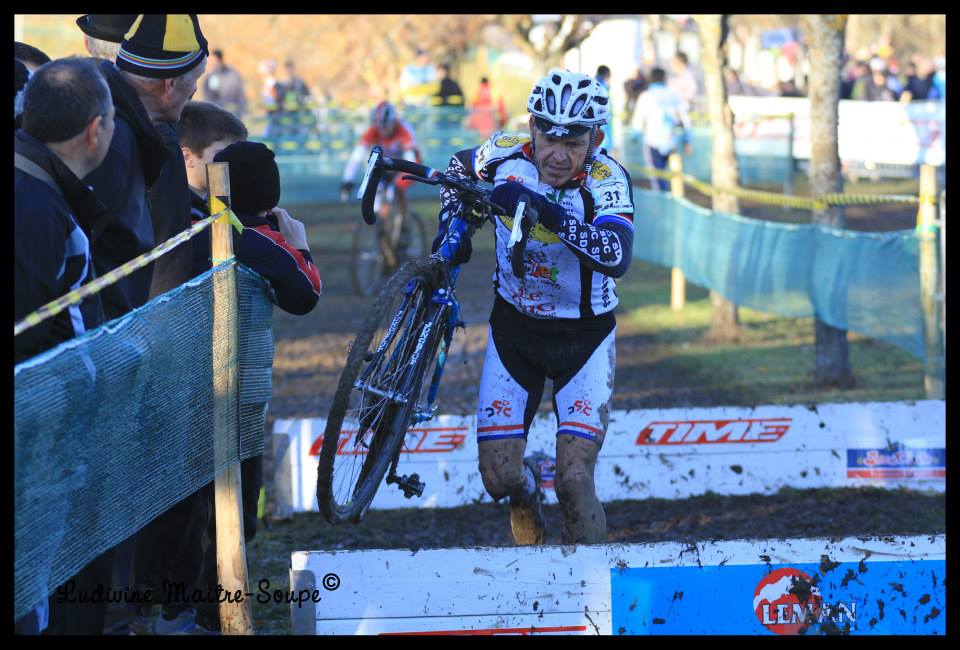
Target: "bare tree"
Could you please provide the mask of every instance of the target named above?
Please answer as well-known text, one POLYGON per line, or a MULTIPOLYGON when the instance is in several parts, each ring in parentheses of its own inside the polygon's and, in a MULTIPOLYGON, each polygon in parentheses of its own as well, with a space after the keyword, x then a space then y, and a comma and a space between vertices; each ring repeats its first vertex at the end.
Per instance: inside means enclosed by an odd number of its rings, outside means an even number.
MULTIPOLYGON (((843 186, 838 149, 838 124, 839 90, 846 21, 846 15, 806 15, 806 24, 809 32, 810 54, 810 78, 809 89, 811 157, 809 171, 811 194, 842 193, 843 186)), ((815 382, 819 387, 853 385, 846 330, 837 329, 815 317, 815 382)), ((845 225, 842 208, 835 206, 815 209, 813 213, 814 223, 841 228, 845 225)))
MULTIPOLYGON (((712 152, 712 184, 719 188, 736 188, 739 184, 739 169, 734 150, 733 115, 727 100, 728 96, 723 72, 727 64, 725 48, 727 20, 725 15, 693 15, 698 26, 702 44, 701 59, 704 75, 704 85, 711 128, 712 152)), ((716 291, 711 290, 710 297, 712 306, 711 325, 707 338, 716 341, 735 341, 739 335, 739 325, 736 305, 716 291)), ((717 191, 712 198, 712 206, 715 211, 734 213, 739 212, 739 202, 736 196, 717 191)))
POLYGON ((498 23, 514 37, 514 42, 537 62, 543 66, 544 71, 561 66, 565 54, 580 45, 591 33, 596 24, 605 19, 608 15, 580 15, 564 14, 548 20, 535 21, 532 14, 523 15, 504 15, 499 17, 498 23), (542 37, 537 36, 537 32, 542 30, 542 37))

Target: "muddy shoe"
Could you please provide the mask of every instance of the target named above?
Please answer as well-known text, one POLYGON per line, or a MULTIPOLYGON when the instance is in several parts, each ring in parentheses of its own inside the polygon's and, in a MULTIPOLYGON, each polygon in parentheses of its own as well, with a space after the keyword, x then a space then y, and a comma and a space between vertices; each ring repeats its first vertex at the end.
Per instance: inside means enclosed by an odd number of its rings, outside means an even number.
POLYGON ((532 458, 527 457, 523 460, 524 467, 531 471, 534 479, 535 491, 529 498, 528 504, 510 504, 510 517, 512 534, 517 545, 528 545, 543 544, 545 539, 545 520, 543 512, 543 492, 540 486, 540 477, 539 464, 532 458))

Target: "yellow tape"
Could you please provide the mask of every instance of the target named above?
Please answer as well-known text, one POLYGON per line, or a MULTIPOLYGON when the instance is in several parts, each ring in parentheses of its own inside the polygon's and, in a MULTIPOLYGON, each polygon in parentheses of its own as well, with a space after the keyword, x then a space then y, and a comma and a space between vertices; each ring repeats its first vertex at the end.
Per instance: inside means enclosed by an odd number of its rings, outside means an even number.
POLYGON ((197 223, 151 250, 100 277, 42 306, 15 324, 14 336, 62 312, 72 305, 98 293, 108 286, 140 269, 182 243, 190 239, 209 226, 217 219, 226 215, 223 210, 197 223))
MULTIPOLYGON (((742 188, 719 188, 689 175, 683 175, 684 184, 704 194, 710 196, 720 193, 731 195, 757 202, 806 210, 823 210, 832 205, 846 206, 851 205, 873 205, 893 203, 920 204, 936 204, 935 195, 924 195, 920 197, 909 195, 894 195, 829 193, 812 197, 793 196, 742 188)), ((673 174, 668 170, 645 167, 640 167, 638 172, 647 176, 669 180, 673 178, 673 174)))

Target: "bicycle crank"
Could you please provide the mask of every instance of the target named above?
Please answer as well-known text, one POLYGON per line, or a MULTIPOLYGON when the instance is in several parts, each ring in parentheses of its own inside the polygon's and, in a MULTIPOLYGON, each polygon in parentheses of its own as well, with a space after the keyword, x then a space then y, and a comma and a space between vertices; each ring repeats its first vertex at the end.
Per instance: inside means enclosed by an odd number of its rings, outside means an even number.
POLYGON ((386 480, 387 484, 396 483, 399 489, 403 491, 405 498, 411 498, 414 496, 421 497, 426 483, 419 481, 419 475, 415 473, 411 475, 399 477, 392 471, 386 480))

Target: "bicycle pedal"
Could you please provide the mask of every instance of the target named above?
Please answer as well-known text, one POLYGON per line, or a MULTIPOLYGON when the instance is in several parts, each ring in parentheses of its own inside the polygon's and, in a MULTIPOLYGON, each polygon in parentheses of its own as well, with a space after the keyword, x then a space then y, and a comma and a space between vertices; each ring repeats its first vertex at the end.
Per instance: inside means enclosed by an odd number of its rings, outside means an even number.
MULTIPOLYGON (((426 483, 419 481, 419 475, 415 473, 409 476, 405 475, 391 481, 398 484, 398 488, 403 491, 405 498, 411 498, 414 496, 421 497, 426 483)), ((387 482, 391 482, 389 478, 387 482)))

